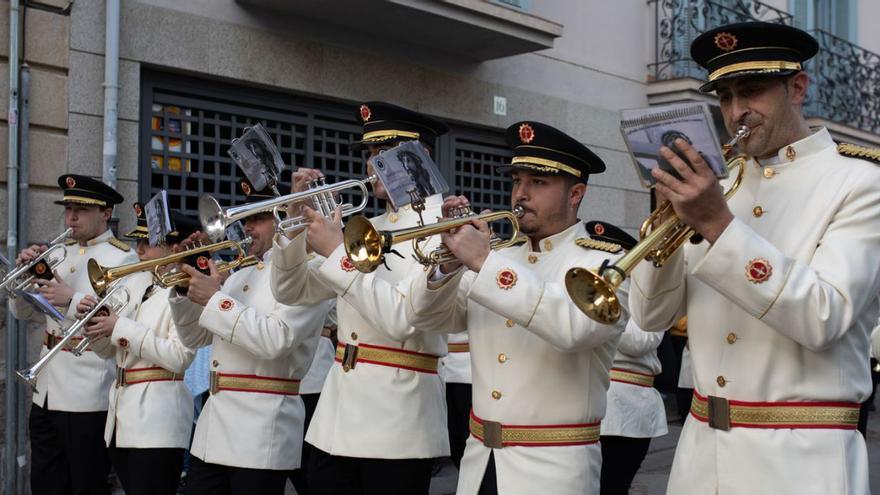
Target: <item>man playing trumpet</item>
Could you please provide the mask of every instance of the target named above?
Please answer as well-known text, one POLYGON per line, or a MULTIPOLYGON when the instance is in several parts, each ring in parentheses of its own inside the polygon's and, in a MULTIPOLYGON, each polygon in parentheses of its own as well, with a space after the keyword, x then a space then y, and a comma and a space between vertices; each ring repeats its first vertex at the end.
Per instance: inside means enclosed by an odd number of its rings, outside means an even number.
MULTIPOLYGON (((211 274, 207 275, 186 264, 182 270, 191 277, 185 295, 173 295, 170 301, 173 318, 182 342, 192 349, 212 344, 210 395, 198 419, 191 449, 191 465, 188 471, 186 493, 194 495, 219 493, 283 495, 288 471, 300 467, 305 408, 299 394, 299 384, 312 362, 328 308, 327 304, 307 306, 289 306, 276 301, 269 287, 269 255, 276 224, 270 211, 246 217, 244 231, 253 240, 247 253, 259 259, 257 263, 240 269, 223 281, 213 261, 204 260, 211 274)), ((255 191, 248 181, 242 181, 242 188, 249 203, 270 198, 268 191, 255 191)))
MULTIPOLYGON (((116 381, 110 391, 110 403, 104 435, 117 474, 127 495, 173 494, 176 490, 182 469, 183 453, 190 445, 193 415, 193 399, 182 380, 185 371, 194 358, 195 352, 183 345, 173 324, 169 303, 170 288, 163 288, 153 283, 150 271, 128 275, 126 286, 146 285, 143 301, 135 305, 134 312, 130 317, 120 317, 111 311, 108 315, 93 317, 84 334, 93 341, 107 337, 113 346, 102 348, 98 355, 116 360, 116 381)), ((125 237, 137 241, 137 253, 141 262, 159 259, 179 250, 180 242, 199 229, 199 223, 174 210, 170 213, 175 230, 166 236, 163 245, 151 246, 148 239, 144 211, 140 203, 134 203, 138 226, 125 237)), ((86 296, 76 308, 82 313, 89 311, 98 301, 92 296, 86 296)), ((158 274, 165 273, 177 264, 159 266, 158 274)))
MULTIPOLYGON (((397 283, 423 270, 410 256, 412 249, 406 244, 398 248, 402 256, 389 256, 386 265, 369 274, 360 273, 346 255, 339 216, 329 220, 309 208, 302 207, 311 223, 306 232, 289 239, 276 236, 276 258, 272 268, 272 288, 278 300, 291 304, 311 304, 330 299, 337 299, 338 329, 337 365, 330 370, 305 440, 316 448, 308 468, 310 490, 316 494, 416 495, 428 493, 434 458, 449 455, 443 385, 438 375, 438 358, 446 353, 447 345, 444 335, 421 333, 407 322, 397 283), (310 261, 305 240, 320 257, 310 261)), ((364 126, 362 140, 353 144, 356 151, 366 147, 371 158, 403 141, 420 140, 430 151, 437 137, 449 129, 437 120, 388 103, 369 102, 361 105, 357 116, 364 126)), ((420 216, 408 205, 371 219, 372 225, 382 230, 417 226, 420 216)), ((441 194, 425 197, 424 220, 431 223, 440 215, 441 194)), ((374 195, 383 200, 389 196, 381 182, 374 183, 374 195)), ((301 182, 321 172, 300 168, 301 182)))
POLYGON ((836 145, 825 128, 810 129, 801 111, 810 81, 801 64, 817 53, 818 43, 808 34, 790 26, 753 22, 718 27, 699 36, 690 47, 694 59, 709 71, 709 81, 701 90, 716 92, 728 132, 744 124, 752 132, 739 146, 749 157, 739 191, 726 203, 717 180, 697 152, 681 140, 676 144, 693 169, 668 148, 660 151, 682 177, 682 181, 655 169, 658 199, 669 199, 677 216, 706 240, 678 251, 660 269, 643 262, 634 270, 630 302, 634 321, 645 330, 663 331, 687 314, 695 383, 694 399, 677 448, 668 488, 669 493, 719 494, 750 493, 809 493, 868 494, 868 464, 865 440, 856 430, 860 404, 871 391, 867 366, 868 335, 878 316, 880 232, 880 171, 875 164, 845 155, 880 156, 876 150, 836 145))
MULTIPOLYGON (((90 351, 78 357, 66 350, 55 357, 37 377, 29 423, 32 453, 31 486, 33 493, 48 494, 84 493, 95 494, 109 494, 107 480, 109 461, 102 437, 108 408, 108 391, 115 377, 113 363, 90 351)), ((59 177, 58 182, 63 191, 63 198, 55 203, 64 206, 65 225, 72 228, 71 240, 67 241, 65 260, 56 266, 53 280, 37 279, 38 291, 65 315, 64 329, 75 321, 77 304, 87 295, 94 295, 85 265, 91 257, 110 264, 119 265, 135 262, 137 258, 128 245, 116 239, 108 227, 114 206, 124 200, 118 192, 98 180, 68 173, 59 177)), ((16 318, 46 323, 41 354, 48 352, 63 336, 62 324, 38 312, 18 297, 11 307, 16 318)), ((47 248, 35 245, 23 250, 16 260, 19 265, 28 263, 47 248)), ((74 338, 68 345, 73 347, 79 344, 80 338, 74 338)), ((109 346, 109 341, 97 342, 94 347, 109 346)), ((130 296, 140 298, 136 290, 130 296)))
MULTIPOLYGON (((510 165, 500 168, 512 174, 511 206, 524 209, 518 225, 527 242, 502 250, 490 250, 491 231, 480 219, 441 236, 458 261, 414 278, 404 303, 411 325, 453 332, 468 330, 473 374, 473 407, 470 420, 470 431, 460 469, 457 494, 582 494, 599 492, 601 453, 598 443, 614 350, 627 318, 614 325, 602 325, 584 317, 565 292, 564 275, 573 266, 597 266, 612 255, 594 248, 620 251, 620 246, 592 241, 577 216, 589 175, 604 172, 605 166, 601 159, 579 142, 556 129, 538 122, 521 122, 507 128, 507 140, 514 154, 510 165)), ((452 197, 444 203, 445 212, 468 203, 465 197, 452 197)), ((625 290, 618 295, 625 301, 625 290)))

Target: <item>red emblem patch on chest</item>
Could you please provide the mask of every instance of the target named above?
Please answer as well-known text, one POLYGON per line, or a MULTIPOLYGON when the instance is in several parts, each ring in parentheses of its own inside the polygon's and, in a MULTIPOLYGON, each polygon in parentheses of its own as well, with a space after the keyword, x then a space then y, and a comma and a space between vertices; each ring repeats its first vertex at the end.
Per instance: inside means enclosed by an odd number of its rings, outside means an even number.
POLYGON ((535 133, 533 128, 527 123, 522 123, 519 128, 519 136, 521 141, 526 144, 531 143, 535 137, 535 133))
POLYGON ((363 121, 366 122, 371 118, 371 112, 370 108, 366 105, 361 105, 359 111, 360 111, 360 115, 363 121))
POLYGON ((127 348, 129 344, 129 342, 124 338, 119 338, 118 341, 119 346, 123 348, 127 348))
POLYGON ((769 279, 772 274, 772 267, 767 259, 756 258, 749 262, 746 268, 746 275, 749 281, 756 283, 762 283, 769 279))
POLYGON ((230 299, 224 299, 220 301, 219 305, 219 309, 222 311, 226 311, 230 310, 234 306, 234 302, 230 299))
POLYGON ((340 266, 343 271, 347 272, 351 272, 357 269, 356 268, 355 266, 347 256, 341 258, 340 262, 340 266))
POLYGON ((503 290, 508 290, 516 285, 517 279, 517 275, 512 269, 508 268, 504 268, 498 272, 496 278, 496 282, 499 288, 503 290))

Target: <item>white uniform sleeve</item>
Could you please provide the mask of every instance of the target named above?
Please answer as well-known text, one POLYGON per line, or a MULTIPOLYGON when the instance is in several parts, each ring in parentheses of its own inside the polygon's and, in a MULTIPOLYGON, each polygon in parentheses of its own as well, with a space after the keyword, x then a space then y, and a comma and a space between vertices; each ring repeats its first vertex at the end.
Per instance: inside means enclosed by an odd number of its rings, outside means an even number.
POLYGON ((600 324, 586 317, 571 300, 563 283, 546 281, 537 273, 521 263, 507 257, 500 252, 492 251, 486 259, 470 290, 469 298, 473 301, 500 315, 505 316, 547 342, 560 351, 567 352, 593 348, 600 346, 620 335, 629 316, 626 309, 627 293, 627 283, 617 289, 617 295, 621 303, 623 313, 615 325, 600 324), (514 284, 498 282, 508 272, 513 272, 516 278, 514 284))
POLYGON ((172 291, 169 300, 172 316, 179 337, 182 343, 187 347, 194 350, 211 344, 213 335, 199 325, 199 318, 204 308, 199 305, 194 303, 184 296, 175 295, 172 291))
POLYGON ((421 328, 431 328, 435 331, 447 333, 459 333, 467 330, 467 294, 475 274, 461 269, 435 281, 434 273, 437 269, 433 269, 426 273, 419 274, 409 280, 409 291, 410 296, 404 307, 409 321, 413 326, 421 328))
POLYGON ((315 256, 310 260, 306 250, 306 234, 302 233, 290 241, 285 236, 277 235, 273 238, 272 261, 270 269, 271 281, 271 289, 276 300, 282 304, 293 305, 311 305, 336 297, 336 292, 331 288, 325 285, 315 273, 324 261, 323 257, 315 256))
POLYGON ((310 336, 306 332, 320 332, 328 307, 327 301, 308 306, 288 306, 276 302, 272 311, 267 314, 260 313, 255 308, 247 306, 221 292, 216 292, 208 302, 199 319, 200 326, 222 339, 245 349, 257 357, 264 359, 276 359, 288 353, 310 336))
POLYGON ((631 282, 630 310, 633 319, 640 329, 651 332, 663 332, 672 327, 686 313, 686 298, 687 292, 684 248, 680 248, 671 256, 661 268, 654 268, 650 262, 642 262, 632 271, 631 282))
POLYGON ((410 338, 421 330, 437 328, 430 326, 415 327, 411 325, 407 317, 406 306, 407 293, 413 277, 420 277, 425 271, 419 263, 410 263, 405 278, 397 284, 393 284, 372 274, 361 273, 343 261, 347 259, 344 246, 340 245, 326 260, 317 273, 325 285, 333 289, 337 295, 352 305, 376 329, 380 330, 393 340, 402 341, 410 338))
POLYGON ((159 323, 169 327, 167 332, 159 332, 155 329, 129 318, 120 318, 115 326, 110 339, 116 346, 120 346, 120 339, 127 341, 127 350, 138 357, 154 363, 167 370, 177 373, 184 373, 195 356, 195 351, 183 345, 170 317, 159 323), (168 335, 160 338, 159 334, 168 335))
POLYGON ((637 358, 644 356, 656 350, 659 346, 662 340, 664 334, 661 332, 646 332, 640 329, 631 318, 627 323, 625 330, 618 344, 618 351, 629 356, 637 358))

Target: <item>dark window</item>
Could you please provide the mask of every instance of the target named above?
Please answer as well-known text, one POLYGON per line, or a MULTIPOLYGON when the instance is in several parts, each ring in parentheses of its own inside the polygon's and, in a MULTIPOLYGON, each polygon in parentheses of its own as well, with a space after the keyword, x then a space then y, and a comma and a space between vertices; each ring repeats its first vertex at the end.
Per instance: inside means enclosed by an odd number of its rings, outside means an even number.
MULTIPOLYGON (((328 183, 351 178, 361 179, 366 176, 363 156, 349 150, 348 144, 360 137, 361 127, 355 119, 356 104, 344 104, 205 80, 145 71, 142 80, 141 109, 139 199, 144 202, 161 190, 167 190, 171 207, 196 218, 198 198, 203 194, 213 195, 223 204, 239 204, 243 199, 239 186, 243 176, 227 154, 231 139, 241 135, 247 126, 260 122, 274 139, 285 163, 322 169, 328 177, 328 183)), ((510 180, 494 172, 495 166, 508 160, 510 155, 500 131, 476 129, 452 124, 450 133, 442 137, 437 147, 437 162, 450 184, 452 194, 466 194, 477 209, 509 209, 510 180)), ((290 191, 290 170, 282 175, 281 193, 290 191)), ((374 199, 365 214, 372 215, 379 211, 380 204, 374 199)), ((347 197, 348 202, 360 202, 360 197, 347 197)))

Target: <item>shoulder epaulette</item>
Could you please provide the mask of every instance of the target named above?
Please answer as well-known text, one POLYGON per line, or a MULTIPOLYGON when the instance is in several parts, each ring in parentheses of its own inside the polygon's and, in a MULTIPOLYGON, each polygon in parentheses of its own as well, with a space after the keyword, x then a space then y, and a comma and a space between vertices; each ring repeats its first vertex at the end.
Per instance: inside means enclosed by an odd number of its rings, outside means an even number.
POLYGON ((115 238, 111 238, 108 242, 113 246, 123 251, 127 252, 131 250, 131 247, 126 243, 125 242, 115 238))
POLYGON ((611 253, 617 253, 623 250, 622 246, 618 244, 610 242, 597 240, 589 238, 578 238, 575 242, 578 246, 590 249, 600 250, 611 253))
POLYGON ((70 246, 78 243, 78 241, 74 239, 69 239, 64 242, 64 243, 66 246, 70 246))
POLYGON ((863 159, 877 163, 880 163, 880 149, 876 148, 871 148, 849 143, 840 143, 837 147, 838 153, 845 156, 863 159))

